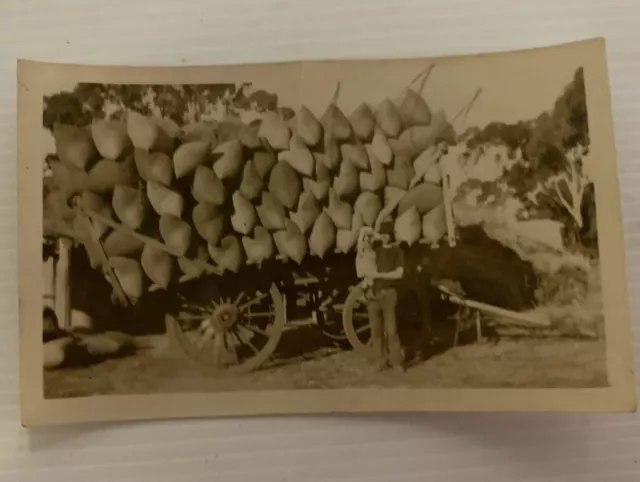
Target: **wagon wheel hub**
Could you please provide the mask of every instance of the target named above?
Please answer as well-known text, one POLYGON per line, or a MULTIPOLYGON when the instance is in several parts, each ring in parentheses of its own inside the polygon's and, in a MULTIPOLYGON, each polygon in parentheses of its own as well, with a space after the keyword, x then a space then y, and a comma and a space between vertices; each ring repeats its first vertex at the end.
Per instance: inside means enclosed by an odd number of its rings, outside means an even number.
POLYGON ((228 331, 233 327, 240 317, 238 307, 233 304, 222 304, 214 309, 212 318, 213 318, 214 325, 220 327, 224 331, 228 331))

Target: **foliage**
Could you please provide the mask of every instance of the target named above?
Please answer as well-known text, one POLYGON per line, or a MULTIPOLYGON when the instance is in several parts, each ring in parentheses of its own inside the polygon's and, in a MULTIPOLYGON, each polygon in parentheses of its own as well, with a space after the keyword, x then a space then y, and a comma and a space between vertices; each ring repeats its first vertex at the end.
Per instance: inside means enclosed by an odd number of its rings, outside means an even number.
POLYGON ((231 83, 187 85, 148 85, 80 83, 70 92, 60 92, 44 98, 43 126, 51 131, 55 122, 81 126, 87 125, 95 118, 119 118, 129 109, 137 111, 145 115, 153 114, 171 119, 179 125, 202 120, 218 111, 236 118, 241 111, 251 110, 257 112, 274 111, 279 108, 277 95, 261 90, 253 90, 252 83, 246 82, 239 85, 231 83))

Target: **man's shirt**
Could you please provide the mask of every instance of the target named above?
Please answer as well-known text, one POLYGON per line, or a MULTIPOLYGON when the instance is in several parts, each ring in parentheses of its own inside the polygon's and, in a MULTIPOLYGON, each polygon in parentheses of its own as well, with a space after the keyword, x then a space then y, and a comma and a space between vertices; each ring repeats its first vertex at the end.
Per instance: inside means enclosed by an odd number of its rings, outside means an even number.
MULTIPOLYGON (((397 246, 380 246, 375 249, 376 264, 378 272, 383 273, 391 272, 400 267, 404 267, 404 254, 402 249, 397 246)), ((373 287, 374 291, 378 292, 384 289, 395 287, 401 282, 401 279, 395 279, 391 280, 383 279, 375 279, 373 287)))

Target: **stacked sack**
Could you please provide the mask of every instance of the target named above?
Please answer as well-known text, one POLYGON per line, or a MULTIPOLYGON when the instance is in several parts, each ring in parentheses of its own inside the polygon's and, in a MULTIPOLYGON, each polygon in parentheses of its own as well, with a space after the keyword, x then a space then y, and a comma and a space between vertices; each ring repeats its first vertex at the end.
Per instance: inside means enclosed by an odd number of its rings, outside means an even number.
POLYGON ((100 238, 109 261, 125 293, 134 300, 139 298, 151 284, 164 288, 182 276, 196 277, 204 273, 202 261, 236 273, 242 266, 280 257, 300 264, 308 254, 323 258, 331 252, 347 253, 353 251, 361 226, 373 226, 386 204, 397 204, 389 213, 394 220, 396 240, 413 244, 422 238, 434 244, 446 233, 438 162, 438 142, 453 132, 442 111, 433 115, 423 98, 409 87, 396 100, 386 99, 374 108, 364 103, 347 116, 337 106, 338 90, 320 119, 304 106, 291 119, 274 112, 266 112, 261 121, 246 125, 234 121, 199 123, 178 128, 131 111, 124 121, 96 120, 90 127, 58 126, 54 130, 58 158, 54 172, 67 195, 77 194, 83 206, 158 241, 152 244, 94 221, 91 234, 100 238))

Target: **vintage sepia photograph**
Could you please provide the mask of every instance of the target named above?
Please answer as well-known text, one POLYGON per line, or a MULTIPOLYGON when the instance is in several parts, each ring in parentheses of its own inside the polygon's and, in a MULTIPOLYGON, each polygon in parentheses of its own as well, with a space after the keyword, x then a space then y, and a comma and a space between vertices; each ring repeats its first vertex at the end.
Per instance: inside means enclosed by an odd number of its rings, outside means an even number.
MULTIPOLYGON (((626 323, 626 306, 606 307, 605 288, 626 292, 623 271, 603 281, 602 218, 617 219, 618 193, 598 179, 604 168, 615 177, 615 150, 609 149, 606 112, 592 112, 591 106, 609 108, 604 61, 600 42, 587 42, 507 54, 429 59, 312 62, 224 68, 192 76, 157 75, 150 69, 127 82, 124 67, 119 75, 105 76, 110 68, 58 69, 38 82, 39 125, 28 125, 32 169, 41 169, 42 280, 21 279, 21 286, 41 283, 42 322, 28 321, 43 334, 24 356, 38 362, 45 401, 140 395, 242 393, 257 400, 266 392, 357 389, 604 389, 611 388, 609 322, 626 323), (623 317, 607 318, 614 308, 623 317), (602 208, 601 197, 613 198, 602 208)), ((608 223, 614 250, 622 226, 608 223)), ((621 252, 609 266, 624 266, 621 252)))

